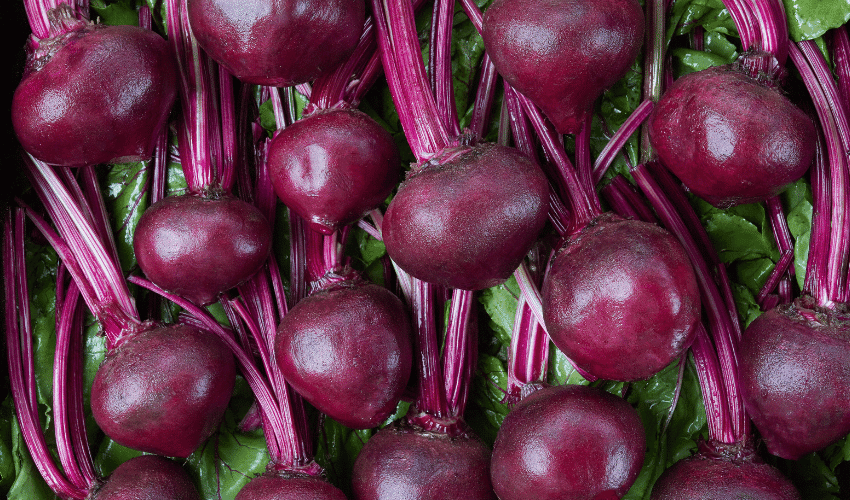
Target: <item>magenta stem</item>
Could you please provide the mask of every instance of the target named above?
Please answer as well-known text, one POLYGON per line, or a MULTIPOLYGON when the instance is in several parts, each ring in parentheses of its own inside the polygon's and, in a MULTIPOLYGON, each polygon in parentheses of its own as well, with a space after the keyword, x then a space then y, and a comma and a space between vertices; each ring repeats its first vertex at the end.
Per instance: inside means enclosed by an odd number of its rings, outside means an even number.
POLYGON ((636 219, 656 223, 657 219, 651 209, 637 191, 635 187, 631 184, 621 175, 617 175, 610 180, 612 181, 602 189, 602 193, 612 206, 613 211, 619 215, 636 219))
POLYGON ((467 403, 472 377, 476 368, 477 340, 477 329, 472 318, 475 303, 473 291, 453 290, 446 334, 444 342, 443 363, 443 370, 448 417, 462 417, 467 403))
POLYGON ((429 68, 430 86, 436 100, 436 106, 442 122, 450 137, 455 137, 460 134, 460 130, 455 102, 452 76, 451 39, 455 0, 435 0, 432 16, 431 37, 429 48, 429 68))
POLYGON ((742 45, 744 51, 751 49, 753 44, 759 39, 759 34, 758 27, 754 21, 750 5, 747 0, 723 0, 724 5, 726 6, 735 25, 739 33, 742 45))
POLYGON ((607 143, 593 165, 593 176, 592 181, 594 185, 600 181, 609 167, 613 162, 616 156, 624 146, 628 140, 638 129, 650 115, 654 107, 653 101, 649 100, 645 100, 636 108, 607 143))
POLYGON ((710 439, 727 444, 734 444, 740 441, 731 424, 727 396, 719 361, 704 326, 701 322, 697 327, 697 333, 691 349, 694 359, 702 393, 710 439))
POLYGON ((415 354, 419 371, 419 394, 417 398, 416 405, 419 410, 434 417, 441 418, 449 416, 444 385, 444 378, 441 370, 438 337, 435 319, 434 294, 435 285, 413 278, 412 308, 414 312, 415 329, 416 333, 415 354))
MULTIPOLYGON (((582 187, 586 192, 590 192, 594 190, 593 173, 592 175, 593 163, 590 147, 591 131, 593 114, 589 112, 575 138, 575 155, 576 171, 579 182, 582 187)), ((594 197, 594 202, 598 203, 598 198, 594 197)))
MULTIPOLYGON (((657 102, 664 89, 664 72, 666 49, 665 21, 667 6, 666 0, 646 0, 645 32, 646 36, 642 92, 642 99, 646 101, 657 102)), ((641 151, 640 162, 645 163, 655 159, 656 155, 649 140, 648 127, 642 127, 641 134, 641 151)))
POLYGON ((482 60, 480 76, 473 107, 469 128, 474 137, 479 139, 483 138, 489 121, 496 93, 496 87, 498 80, 498 74, 489 56, 485 53, 482 60))

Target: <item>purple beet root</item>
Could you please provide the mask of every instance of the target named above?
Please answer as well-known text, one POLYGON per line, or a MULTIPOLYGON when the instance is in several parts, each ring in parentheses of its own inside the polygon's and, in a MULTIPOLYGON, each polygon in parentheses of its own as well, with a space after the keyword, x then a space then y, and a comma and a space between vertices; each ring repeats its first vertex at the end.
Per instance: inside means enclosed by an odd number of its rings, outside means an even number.
POLYGON ((515 88, 534 102, 562 134, 577 132, 592 109, 595 100, 625 74, 634 62, 643 42, 644 26, 644 14, 636 0, 495 0, 483 15, 483 38, 486 50, 500 74, 515 88))
POLYGON ((133 334, 118 347, 110 351, 96 374, 91 391, 91 406, 93 415, 100 428, 112 439, 122 445, 142 451, 176 457, 187 457, 217 428, 227 406, 235 381, 235 363, 230 350, 213 335, 184 325, 162 327, 133 334))
POLYGON ((790 183, 802 177, 811 164, 815 152, 816 132, 811 119, 777 90, 763 86, 757 80, 730 66, 722 66, 688 74, 675 81, 658 102, 648 122, 650 139, 662 162, 695 194, 715 206, 722 208, 745 203, 759 202, 778 194, 790 183))
POLYGON ((408 176, 389 205, 383 224, 383 235, 388 254, 403 269, 418 279, 452 288, 471 290, 483 289, 503 283, 518 266, 537 238, 547 219, 548 203, 548 182, 539 167, 513 149, 493 144, 486 144, 469 149, 438 165, 427 165, 408 176))
POLYGON ((567 241, 557 254, 542 288, 542 301, 546 326, 555 345, 580 367, 597 377, 611 380, 630 381, 648 378, 682 355, 692 342, 700 315, 701 302, 696 278, 688 256, 677 240, 665 230, 653 224, 605 215, 597 219, 567 241))
POLYGON ((770 453, 783 458, 795 460, 806 454, 822 449, 850 433, 850 329, 850 311, 846 305, 839 305, 835 311, 816 307, 812 298, 804 297, 789 305, 780 306, 766 312, 750 324, 744 334, 739 353, 741 389, 746 409, 759 431, 770 453))
POLYGON ((243 82, 260 85, 287 86, 308 82, 334 69, 352 53, 358 42, 365 22, 365 2, 361 0, 343 0, 332 2, 309 0, 188 0, 188 12, 190 24, 200 46, 215 60, 243 82))
POLYGON ((401 170, 399 151, 390 134, 366 114, 356 110, 336 109, 318 111, 286 128, 277 135, 270 145, 268 162, 272 181, 278 197, 292 210, 307 221, 315 231, 329 234, 338 228, 357 221, 369 211, 376 208, 389 196, 399 179, 401 170))
POLYGON ((360 280, 347 280, 315 293, 296 304, 280 323, 275 342, 275 353, 278 365, 287 381, 308 401, 318 409, 348 427, 360 429, 377 427, 394 412, 407 384, 412 366, 411 327, 408 313, 400 300, 385 288, 360 280))
POLYGON ((163 127, 176 97, 177 69, 165 39, 151 31, 131 26, 108 26, 78 22, 80 27, 54 39, 41 41, 39 51, 29 63, 24 77, 14 93, 12 104, 12 120, 15 132, 24 149, 38 159, 50 164, 66 166, 77 166, 146 159, 150 157, 156 139, 163 127))
POLYGON ((90 500, 200 500, 200 496, 187 472, 183 468, 173 461, 156 455, 144 455, 130 459, 121 465, 110 475, 105 484, 93 493, 90 500))
POLYGON ((168 291, 184 297, 201 306, 215 301, 220 293, 236 286, 250 277, 261 268, 271 250, 272 230, 265 216, 253 205, 232 197, 208 198, 191 195, 166 197, 148 208, 141 217, 134 235, 133 246, 139 265, 149 280, 168 291))
POLYGON ((532 495, 535 500, 547 500, 618 499, 628 491, 641 469, 645 452, 645 438, 643 426, 636 410, 624 400, 602 390, 586 386, 569 385, 547 387, 531 394, 514 407, 504 420, 499 430, 494 446, 491 465, 491 476, 494 489, 500 500, 523 500, 532 495))
POLYGON ((337 488, 321 478, 302 474, 291 474, 279 472, 270 472, 254 478, 240 490, 235 500, 346 500, 346 496, 337 488))
POLYGON ((405 426, 390 426, 381 430, 368 441, 356 459, 353 470, 353 488, 356 500, 436 500, 453 499, 476 500, 496 500, 490 481, 490 450, 476 437, 450 437, 445 434, 424 431, 405 426))
POLYGON ((701 452, 700 454, 681 460, 665 471, 659 478, 653 487, 651 500, 800 500, 801 496, 792 483, 775 468, 767 464, 755 461, 753 457, 735 458, 709 453, 701 452))

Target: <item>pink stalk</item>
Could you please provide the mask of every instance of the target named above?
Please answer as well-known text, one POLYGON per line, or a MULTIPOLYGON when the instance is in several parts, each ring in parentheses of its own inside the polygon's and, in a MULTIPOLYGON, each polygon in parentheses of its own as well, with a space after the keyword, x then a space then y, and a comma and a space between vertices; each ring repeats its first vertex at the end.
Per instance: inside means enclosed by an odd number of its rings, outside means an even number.
MULTIPOLYGON (((644 52, 644 76, 642 92, 642 100, 656 103, 664 90, 664 70, 666 53, 665 48, 665 21, 668 1, 662 0, 647 0, 645 22, 646 44, 644 52)), ((641 150, 640 162, 645 163, 655 159, 655 153, 650 143, 648 133, 648 127, 642 127, 640 140, 641 150)))
POLYGON ((447 405, 447 417, 462 417, 465 410, 472 379, 476 365, 477 343, 477 333, 472 316, 475 309, 475 301, 473 292, 462 290, 453 290, 444 347, 443 360, 443 372, 447 405))
POLYGON ((477 89, 471 118, 469 128, 473 136, 480 139, 484 136, 495 97, 496 84, 498 80, 498 73, 489 57, 485 52, 481 66, 481 73, 477 89))
POLYGON ((452 138, 458 136, 460 132, 452 82, 451 37, 455 4, 454 0, 435 0, 432 18, 431 37, 431 42, 429 46, 429 72, 431 89, 436 98, 437 109, 440 114, 444 126, 452 138))
POLYGON ((653 100, 644 100, 632 113, 606 144, 593 166, 593 176, 592 180, 594 185, 600 181, 616 156, 620 151, 631 136, 643 123, 650 115, 654 106, 653 100))

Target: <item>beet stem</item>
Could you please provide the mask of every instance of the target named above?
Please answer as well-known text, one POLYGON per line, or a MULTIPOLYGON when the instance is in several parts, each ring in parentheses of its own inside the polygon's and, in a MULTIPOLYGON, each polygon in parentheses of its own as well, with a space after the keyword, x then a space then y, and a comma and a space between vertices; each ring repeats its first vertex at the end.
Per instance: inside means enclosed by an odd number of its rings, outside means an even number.
POLYGON ((495 98, 496 88, 499 76, 489 56, 485 53, 482 60, 479 80, 470 121, 469 128, 474 137, 481 139, 484 137, 495 98))
POLYGON ((442 122, 450 137, 455 137, 460 134, 460 130, 455 102, 452 76, 451 39, 455 0, 435 0, 432 17, 431 40, 429 47, 430 86, 436 100, 436 106, 442 122))
MULTIPOLYGON (((647 0, 645 20, 646 24, 645 31, 646 35, 642 92, 642 100, 654 103, 658 101, 664 89, 664 85, 666 45, 665 22, 667 4, 666 0, 647 0)), ((640 141, 640 163, 646 163, 656 158, 656 154, 649 140, 648 127, 642 127, 640 141)))
POLYGON ((726 388, 723 382, 724 378, 721 372, 720 363, 703 324, 699 323, 697 327, 697 333, 694 343, 691 347, 701 388, 705 408, 710 439, 727 444, 734 444, 740 441, 741 436, 735 433, 731 423, 728 399, 726 388))
POLYGON ((443 355, 443 368, 445 383, 445 391, 447 402, 447 417, 461 417, 465 409, 473 374, 476 366, 477 340, 476 330, 473 326, 472 315, 475 309, 474 293, 470 291, 454 289, 452 295, 443 355))
POLYGON ((645 100, 632 112, 622 125, 606 144, 593 166, 593 183, 594 185, 600 181, 609 167, 613 162, 616 156, 624 146, 628 140, 638 129, 650 115, 654 106, 653 100, 645 100))
POLYGON ((415 354, 418 360, 420 389, 416 404, 419 410, 437 418, 448 417, 448 409, 444 387, 444 380, 439 360, 439 345, 435 320, 434 293, 435 285, 413 278, 412 307, 415 315, 416 333, 415 354))

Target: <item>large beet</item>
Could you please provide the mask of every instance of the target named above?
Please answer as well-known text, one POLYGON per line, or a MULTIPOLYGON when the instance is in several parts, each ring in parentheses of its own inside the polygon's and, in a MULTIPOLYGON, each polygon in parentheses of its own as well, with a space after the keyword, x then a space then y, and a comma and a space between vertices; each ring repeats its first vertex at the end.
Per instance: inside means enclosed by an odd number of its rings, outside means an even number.
POLYGON ((494 445, 491 466, 491 476, 494 489, 500 500, 551 500, 618 499, 628 491, 641 469, 645 452, 645 438, 643 426, 636 410, 624 400, 604 391, 586 386, 570 385, 547 387, 528 396, 512 409, 503 422, 494 445))
POLYGON ((606 215, 597 219, 568 240, 558 252, 543 284, 542 299, 546 327, 555 345, 580 367, 596 377, 614 380, 628 381, 648 378, 682 355, 692 342, 700 315, 701 302, 696 278, 688 256, 675 238, 658 225, 606 215))
POLYGON ((235 500, 347 500, 342 491, 321 478, 302 474, 295 474, 279 472, 269 472, 251 480, 247 485, 243 487, 237 495, 235 500))
POLYGON ((735 460, 720 456, 706 455, 702 453, 679 461, 661 475, 653 487, 651 500, 800 500, 801 496, 794 486, 775 468, 767 464, 757 462, 752 459, 735 460))
POLYGON ((650 140, 660 159, 692 192, 715 206, 723 208, 738 204, 762 201, 779 193, 790 183, 800 178, 808 169, 814 156, 816 137, 814 125, 809 117, 777 90, 763 85, 753 78, 730 66, 712 68, 680 77, 662 96, 648 121, 650 140))
POLYGON ((46 163, 65 166, 76 166, 147 159, 151 155, 155 140, 163 128, 176 96, 177 70, 166 41, 154 32, 131 26, 109 26, 79 22, 78 28, 50 40, 42 40, 36 57, 29 61, 24 78, 16 89, 12 102, 12 122, 19 141, 26 151, 46 163))
POLYGON ((243 82, 271 86, 287 86, 308 82, 332 70, 351 54, 358 43, 365 21, 365 0, 343 0, 331 2, 319 2, 312 0, 188 0, 188 12, 190 24, 200 46, 216 61, 243 82))
POLYGON ((489 478, 490 451, 478 438, 460 436, 454 438, 442 433, 428 432, 405 426, 390 426, 381 430, 368 441, 356 459, 353 470, 353 487, 356 500, 438 500, 453 499, 476 500, 496 500, 489 478))
POLYGON ((91 406, 93 415, 100 428, 111 438, 120 444, 139 450, 167 456, 186 457, 216 430, 226 408, 235 382, 235 364, 231 351, 212 334, 183 325, 161 327, 132 334, 122 344, 108 352, 106 359, 97 371, 91 391, 91 406))
POLYGON ((547 219, 548 203, 548 182, 539 167, 515 150, 491 143, 469 149, 440 164, 425 166, 411 172, 388 207, 383 224, 384 242, 391 257, 405 271, 424 281, 465 290, 476 290, 494 286, 505 281, 518 266, 537 238, 547 219))
POLYGON ((759 431, 770 453, 788 459, 797 459, 806 454, 823 448, 850 433, 850 330, 850 312, 846 306, 838 306, 837 311, 815 307, 813 299, 804 297, 789 305, 781 305, 764 313, 750 324, 744 333, 739 355, 741 389, 746 409, 759 431))
POLYGON ((625 75, 634 62, 643 42, 644 24, 643 11, 636 0, 495 0, 485 12, 483 23, 483 38, 486 50, 500 74, 515 88, 534 102, 552 122, 560 133, 575 133, 592 110, 594 102, 604 91, 625 75))
POLYGON ((375 428, 394 412, 408 381, 412 366, 411 327, 407 312, 400 299, 385 288, 359 280, 346 280, 314 293, 296 304, 280 323, 275 342, 275 353, 278 365, 286 379, 303 397, 321 411, 350 428, 375 428))
POLYGON ((359 111, 338 109, 318 111, 282 130, 273 140, 269 148, 268 163, 271 177, 276 193, 283 203, 309 223, 314 230, 329 234, 338 228, 356 221, 369 211, 379 206, 389 195, 399 180, 401 169, 398 149, 389 133, 366 114, 359 111))
POLYGON ((156 455, 143 455, 126 461, 113 471, 105 484, 93 493, 90 500, 200 500, 200 496, 187 472, 174 461, 156 455))
POLYGON ((261 268, 271 250, 272 230, 265 216, 253 205, 229 196, 214 198, 191 195, 166 197, 147 209, 142 216, 135 231, 133 245, 138 263, 148 279, 167 291, 180 295, 200 305, 205 305, 214 301, 220 293, 234 287, 248 278, 261 268))

